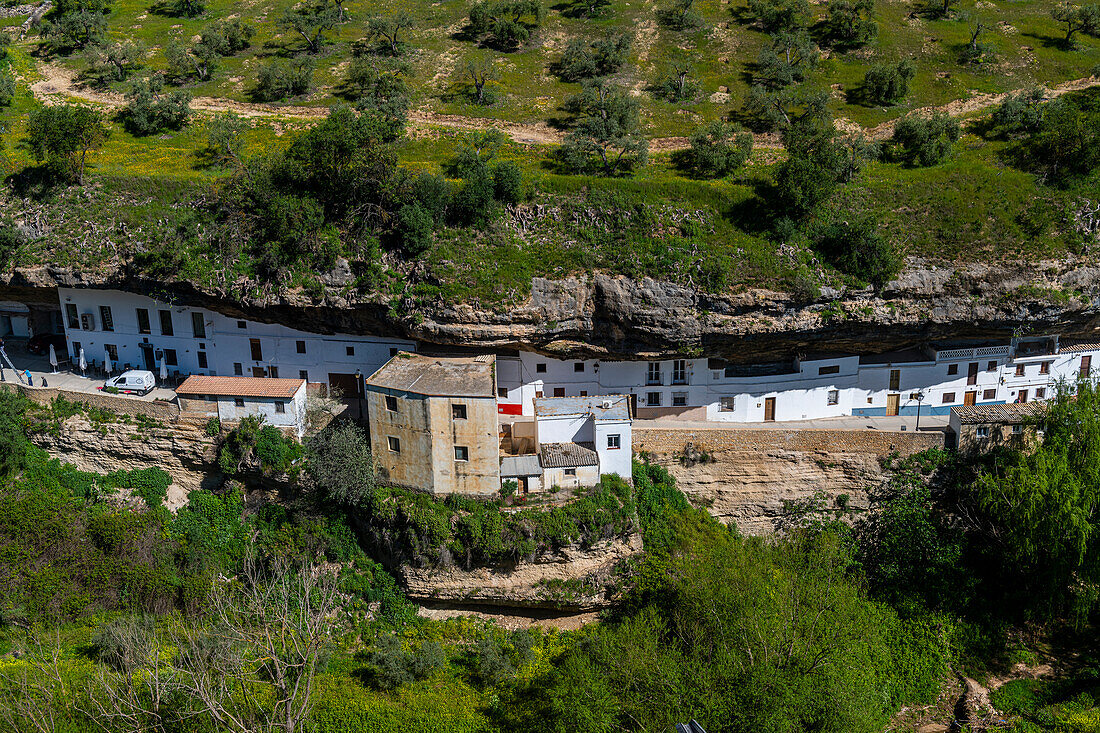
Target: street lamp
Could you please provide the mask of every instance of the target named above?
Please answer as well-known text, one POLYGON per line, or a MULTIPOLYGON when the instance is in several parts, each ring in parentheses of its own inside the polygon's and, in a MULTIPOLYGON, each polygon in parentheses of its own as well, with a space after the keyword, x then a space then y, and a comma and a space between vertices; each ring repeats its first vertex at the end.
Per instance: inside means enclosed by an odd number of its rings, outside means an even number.
POLYGON ((361 370, 357 368, 355 374, 357 389, 357 418, 361 423, 362 419, 363 405, 362 406, 363 392, 362 375, 361 370))
POLYGON ((919 432, 920 408, 925 396, 922 391, 917 391, 915 398, 917 402, 917 412, 916 421, 915 432, 919 432))

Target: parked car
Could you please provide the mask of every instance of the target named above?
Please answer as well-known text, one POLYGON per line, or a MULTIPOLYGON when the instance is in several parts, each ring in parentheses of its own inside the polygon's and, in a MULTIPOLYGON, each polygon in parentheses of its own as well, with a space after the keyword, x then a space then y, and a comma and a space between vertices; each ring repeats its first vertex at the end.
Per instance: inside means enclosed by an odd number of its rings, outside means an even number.
POLYGON ((155 377, 151 371, 143 370, 129 370, 118 376, 106 380, 104 384, 104 390, 114 389, 124 393, 136 393, 140 395, 147 395, 155 386, 155 377))
POLYGON ((49 345, 53 344, 56 352, 59 359, 64 359, 68 357, 68 346, 65 335, 61 334, 36 334, 28 339, 27 344, 27 349, 29 353, 37 355, 43 355, 48 353, 49 345))

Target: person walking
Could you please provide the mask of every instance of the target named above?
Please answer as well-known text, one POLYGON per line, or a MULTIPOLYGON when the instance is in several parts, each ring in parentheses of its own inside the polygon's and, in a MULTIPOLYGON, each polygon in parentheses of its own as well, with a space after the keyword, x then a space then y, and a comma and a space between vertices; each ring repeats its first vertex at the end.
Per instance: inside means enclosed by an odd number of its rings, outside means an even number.
POLYGON ((24 373, 24 375, 27 381, 28 386, 33 386, 33 378, 28 368, 24 373))

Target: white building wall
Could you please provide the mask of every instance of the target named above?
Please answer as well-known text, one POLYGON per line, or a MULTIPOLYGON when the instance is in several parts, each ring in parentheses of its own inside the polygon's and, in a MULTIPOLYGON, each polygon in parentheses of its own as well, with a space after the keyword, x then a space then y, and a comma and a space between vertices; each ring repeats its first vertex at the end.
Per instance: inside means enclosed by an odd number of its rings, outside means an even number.
POLYGON ((536 422, 536 439, 539 444, 592 442, 594 438, 593 421, 588 414, 539 417, 536 422))
POLYGON ((601 475, 616 474, 625 479, 630 480, 632 476, 632 446, 631 425, 630 421, 594 420, 594 431, 596 451, 600 462, 599 468, 601 475), (612 449, 608 447, 608 435, 619 435, 619 449, 612 449))
POLYGON ((149 368, 159 374, 160 358, 154 358, 151 365, 141 344, 146 344, 169 361, 167 367, 170 373, 219 375, 274 376, 272 366, 282 378, 304 378, 312 382, 329 382, 329 374, 354 374, 357 369, 365 376, 373 373, 398 350, 415 350, 416 343, 408 340, 354 336, 344 334, 326 335, 308 333, 280 325, 232 318, 205 309, 169 305, 149 297, 119 291, 58 288, 67 340, 72 351, 74 342, 83 347, 88 361, 102 365, 105 344, 115 345, 118 355, 116 370, 124 369, 127 363, 133 368, 149 368), (138 308, 149 311, 149 333, 142 333, 138 321, 138 308), (160 311, 171 312, 172 335, 166 335, 161 326, 160 311), (113 331, 104 331, 101 305, 111 308, 113 331), (205 336, 195 336, 192 313, 202 314, 205 336), (260 359, 252 359, 251 339, 259 340, 260 359), (75 328, 69 317, 69 305, 77 311, 75 328), (176 365, 171 364, 165 350, 175 350, 176 365), (82 317, 95 328, 88 330, 83 329, 82 317))

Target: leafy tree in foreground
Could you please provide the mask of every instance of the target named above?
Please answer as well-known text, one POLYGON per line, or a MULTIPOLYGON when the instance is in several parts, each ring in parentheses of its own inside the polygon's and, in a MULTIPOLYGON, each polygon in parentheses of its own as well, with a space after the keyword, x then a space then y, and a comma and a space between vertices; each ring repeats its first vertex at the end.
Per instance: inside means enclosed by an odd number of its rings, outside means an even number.
POLYGON ((346 84, 356 95, 356 109, 376 115, 389 124, 391 132, 385 136, 387 140, 395 140, 404 134, 410 102, 410 91, 406 81, 407 65, 398 61, 368 57, 357 57, 352 59, 347 74, 346 84))
POLYGON ((309 463, 308 471, 317 487, 327 499, 352 508, 367 508, 373 499, 376 480, 375 467, 368 438, 361 428, 345 422, 311 437, 307 444, 309 463))
POLYGON ((566 166, 577 172, 592 173, 609 176, 627 173, 646 163, 649 144, 640 130, 638 116, 638 101, 605 79, 598 79, 586 84, 583 91, 567 100, 566 108, 575 115, 573 126, 561 148, 559 154, 566 166))
POLYGON ((1100 111, 1090 104, 1087 96, 1065 95, 1042 105, 1039 111, 1041 118, 1038 129, 1028 138, 1018 143, 1014 149, 1014 154, 1028 168, 1041 171, 1054 183, 1063 184, 1079 176, 1087 176, 1100 167, 1100 111))
POLYGON ((799 218, 808 214, 831 195, 841 178, 845 163, 844 151, 837 141, 837 133, 831 117, 801 117, 782 132, 787 157, 776 170, 776 194, 775 209, 784 217, 799 218))
POLYGON ((869 100, 884 105, 900 103, 909 93, 911 83, 916 73, 916 67, 913 61, 909 59, 903 59, 895 64, 877 64, 873 66, 866 72, 863 84, 863 92, 869 100))
POLYGON ((930 166, 938 164, 948 157, 954 144, 961 137, 961 128, 956 120, 943 112, 935 112, 929 116, 909 115, 896 122, 892 140, 896 147, 897 156, 911 165, 930 166))
POLYGON ((103 146, 109 135, 109 131, 101 113, 84 105, 64 104, 37 108, 30 114, 27 129, 27 140, 37 161, 46 161, 60 175, 82 185, 88 153, 103 146))

